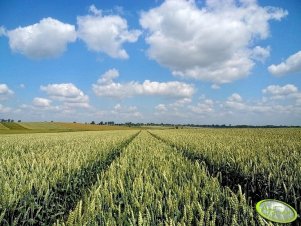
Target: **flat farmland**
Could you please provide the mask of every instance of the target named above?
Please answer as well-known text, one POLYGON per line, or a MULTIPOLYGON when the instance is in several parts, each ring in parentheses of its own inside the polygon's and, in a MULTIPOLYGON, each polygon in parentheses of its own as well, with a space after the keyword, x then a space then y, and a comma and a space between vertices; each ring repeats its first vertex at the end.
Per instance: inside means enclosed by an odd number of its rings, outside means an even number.
MULTIPOLYGON (((255 210, 256 203, 263 199, 276 199, 286 202, 295 208, 299 214, 301 209, 301 129, 170 129, 91 131, 56 133, 22 134, 0 134, 0 225, 208 225, 281 225, 264 220, 255 210)), ((45 124, 27 125, 19 124, 29 129, 45 126, 45 124)), ((300 225, 300 215, 298 219, 291 225, 300 225)))
POLYGON ((88 131, 99 131, 120 130, 128 130, 133 128, 131 128, 126 126, 108 125, 96 125, 80 123, 57 122, 0 122, 0 134, 15 134, 38 133, 52 133, 65 132, 88 131))

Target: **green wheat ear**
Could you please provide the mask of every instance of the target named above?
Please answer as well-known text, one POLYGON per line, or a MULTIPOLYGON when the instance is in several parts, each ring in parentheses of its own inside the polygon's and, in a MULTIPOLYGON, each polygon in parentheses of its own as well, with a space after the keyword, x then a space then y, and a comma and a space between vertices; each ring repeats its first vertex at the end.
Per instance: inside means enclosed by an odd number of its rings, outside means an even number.
POLYGON ((70 212, 69 216, 68 217, 68 221, 67 219, 66 225, 69 226, 73 225, 73 224, 75 221, 75 217, 77 210, 76 208, 74 211, 70 212))
POLYGON ((52 208, 48 210, 55 219, 56 213, 61 219, 67 219, 65 223, 56 220, 56 226, 87 225, 227 225, 243 226, 269 224, 256 213, 250 204, 248 194, 259 190, 259 185, 266 186, 263 192, 276 194, 297 203, 298 193, 298 185, 300 181, 299 156, 298 148, 301 147, 299 132, 260 130, 185 130, 177 131, 167 130, 163 131, 155 130, 150 131, 154 136, 144 130, 126 146, 117 146, 122 149, 117 156, 115 146, 128 139, 133 133, 124 134, 116 132, 94 134, 88 133, 70 134, 66 137, 62 134, 52 136, 40 135, 36 142, 42 142, 34 149, 35 142, 15 137, 1 138, 0 151, 0 184, 5 192, 0 193, 0 218, 5 222, 9 211, 21 207, 25 210, 19 215, 15 215, 13 220, 8 225, 22 225, 36 222, 28 210, 38 210, 43 200, 52 208), (53 201, 61 197, 65 202, 74 196, 72 205, 55 205, 53 201), (34 186, 32 197, 34 201, 24 198, 21 206, 17 206, 18 202, 34 186), (96 168, 104 162, 95 165, 96 160, 105 160, 107 155, 110 161, 105 168, 96 168), (81 183, 95 179, 89 186, 81 188, 81 183), (15 144, 28 147, 14 150, 15 144), (58 192, 53 192, 52 185, 57 186, 58 192), (62 178, 66 179, 57 185, 56 181, 62 178), (77 172, 76 177, 70 176, 73 171, 77 172), (59 192, 66 193, 66 196, 58 196, 59 192), (69 210, 67 206, 74 206, 74 210, 69 210), (69 212, 68 216, 60 214, 69 212), (97 169, 93 173, 90 169, 97 169), (273 184, 280 185, 274 188, 273 184))
POLYGON ((143 224, 143 218, 141 213, 139 210, 138 219, 138 226, 142 226, 143 224))

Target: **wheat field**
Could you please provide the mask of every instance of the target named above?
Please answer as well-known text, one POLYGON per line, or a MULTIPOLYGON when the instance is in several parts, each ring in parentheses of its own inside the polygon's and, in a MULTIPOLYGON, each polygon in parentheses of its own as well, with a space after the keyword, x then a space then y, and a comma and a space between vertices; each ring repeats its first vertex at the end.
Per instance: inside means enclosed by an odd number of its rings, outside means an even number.
MULTIPOLYGON (((255 204, 262 199, 272 198, 289 203, 300 213, 301 207, 301 138, 301 129, 169 129, 167 130, 133 130, 101 131, 31 134, 22 134, 0 135, 0 225, 207 225, 281 225, 264 220, 255 210, 255 204)), ((300 216, 293 224, 300 225, 300 216)))

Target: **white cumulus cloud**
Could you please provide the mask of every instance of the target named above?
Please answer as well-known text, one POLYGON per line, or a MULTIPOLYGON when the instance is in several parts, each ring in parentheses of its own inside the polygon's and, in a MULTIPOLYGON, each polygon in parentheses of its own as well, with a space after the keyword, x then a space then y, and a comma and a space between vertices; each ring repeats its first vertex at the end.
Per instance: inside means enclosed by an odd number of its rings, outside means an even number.
MULTIPOLYGON (((289 125, 290 123, 295 124, 295 123, 300 124, 301 104, 301 92, 293 92, 292 96, 284 100, 267 98, 266 100, 259 99, 245 100, 240 94, 236 93, 231 94, 231 95, 223 100, 216 100, 207 98, 203 95, 200 97, 198 102, 192 102, 192 104, 175 107, 171 104, 166 103, 157 105, 154 114, 161 122, 162 118, 166 121, 170 120, 180 119, 180 122, 186 121, 187 122, 193 122, 197 124, 211 124, 215 123, 222 124, 228 123, 233 124, 256 124, 258 123, 263 125, 270 124, 280 125, 281 124, 289 125)), ((288 92, 279 92, 283 94, 288 92)))
POLYGON ((268 95, 269 99, 278 100, 282 100, 290 98, 299 99, 301 99, 301 94, 298 90, 298 89, 299 88, 292 84, 288 84, 283 86, 275 85, 270 85, 261 91, 265 94, 268 95))
POLYGON ((142 115, 138 110, 136 106, 123 106, 120 104, 116 104, 111 112, 114 115, 122 118, 129 119, 137 118, 141 118, 142 116, 142 115))
POLYGON ((155 110, 157 110, 159 112, 166 112, 168 110, 165 104, 157 104, 159 105, 155 106, 155 110))
POLYGON ((35 107, 39 107, 46 108, 51 106, 51 103, 52 101, 48 99, 44 98, 37 97, 35 98, 34 98, 32 102, 35 107))
POLYGON ((198 105, 194 106, 189 106, 189 109, 193 112, 199 114, 206 114, 211 113, 215 111, 214 106, 214 101, 210 99, 207 99, 203 101, 196 104, 198 105))
POLYGON ((220 89, 220 86, 216 84, 212 84, 211 87, 212 89, 216 90, 220 89))
POLYGON ((89 13, 90 12, 95 15, 101 15, 102 13, 102 11, 97 9, 95 5, 90 5, 89 9, 89 13))
POLYGON ((41 86, 40 89, 48 94, 49 98, 55 100, 60 101, 64 103, 64 105, 71 107, 81 107, 88 108, 89 106, 89 98, 88 96, 84 94, 84 92, 71 83, 63 83, 59 84, 49 84, 46 86, 41 86))
POLYGON ((60 55, 66 50, 68 42, 74 42, 76 39, 76 35, 75 26, 69 24, 63 23, 55 19, 49 17, 43 19, 38 23, 24 27, 19 27, 13 30, 10 30, 6 32, 9 39, 9 45, 12 51, 22 54, 30 58, 38 59, 55 57, 60 55))
POLYGON ((294 85, 292 84, 288 84, 283 86, 275 85, 271 85, 263 89, 263 93, 273 95, 288 95, 293 93, 297 93, 298 92, 298 88, 294 85))
POLYGON ((239 100, 238 100, 232 96, 231 96, 225 101, 224 106, 230 109, 238 110, 243 111, 247 111, 249 110, 249 106, 248 106, 243 102, 239 100))
POLYGON ((192 99, 190 98, 184 97, 184 98, 176 100, 175 102, 170 104, 169 106, 172 107, 176 108, 178 107, 182 107, 192 102, 192 99))
POLYGON ((174 75, 186 78, 191 78, 210 81, 217 85, 224 83, 228 83, 247 76, 250 72, 255 63, 253 59, 264 60, 269 54, 269 49, 258 46, 253 47, 257 40, 266 39, 269 35, 269 20, 279 20, 287 15, 287 11, 278 8, 270 7, 262 7, 257 5, 256 1, 242 1, 244 0, 222 1, 208 0, 203 8, 199 8, 194 0, 167 0, 159 6, 141 14, 140 23, 143 28, 147 31, 146 41, 149 45, 148 54, 150 58, 155 60, 160 64, 169 68, 174 75))
POLYGON ((290 114, 294 114, 301 110, 297 107, 290 103, 283 103, 279 102, 279 98, 273 98, 280 95, 287 95, 291 93, 295 93, 294 89, 297 87, 293 88, 289 86, 282 86, 284 87, 276 86, 269 86, 263 90, 263 93, 268 93, 272 95, 277 95, 272 98, 265 101, 243 101, 243 98, 239 94, 235 93, 228 97, 226 101, 221 104, 221 111, 228 109, 229 110, 234 111, 234 114, 239 112, 243 113, 262 114, 260 113, 269 114, 283 114, 281 113, 290 114))
POLYGON ((192 99, 187 97, 185 97, 183 98, 178 99, 171 103, 166 104, 162 104, 162 103, 155 106, 155 111, 156 109, 155 115, 169 114, 172 112, 176 114, 178 114, 180 109, 187 109, 186 107, 190 108, 192 106, 186 106, 192 102, 192 99))
POLYGON ((11 108, 3 106, 4 105, 0 104, 0 114, 9 113, 11 110, 11 108))
POLYGON ((92 15, 82 16, 77 17, 78 31, 78 37, 84 41, 87 45, 89 50, 105 53, 114 58, 120 58, 125 59, 129 57, 126 51, 122 45, 127 42, 136 42, 141 33, 139 30, 129 30, 128 25, 126 20, 118 15, 102 15, 102 11, 97 9, 93 4, 90 8, 90 12, 92 12, 92 15))
POLYGON ((6 85, 8 84, 0 84, 0 100, 4 100, 9 98, 10 96, 14 94, 14 92, 6 85))
POLYGON ((270 56, 270 47, 262 48, 264 47, 256 46, 252 51, 251 57, 256 60, 263 62, 266 61, 264 60, 270 56))
POLYGON ((195 90, 193 85, 176 81, 164 82, 159 82, 146 80, 142 83, 132 81, 127 83, 118 83, 113 80, 119 76, 119 72, 115 69, 110 69, 101 76, 97 83, 92 85, 92 89, 97 96, 104 96, 118 98, 124 98, 139 95, 157 95, 168 96, 177 98, 181 98, 190 97, 194 94, 195 90))
POLYGON ((272 74, 276 76, 280 76, 289 74, 294 73, 301 72, 301 51, 298 52, 288 57, 285 61, 280 63, 281 64, 275 65, 273 64, 268 67, 268 71, 272 74))
POLYGON ((241 102, 242 101, 242 97, 237 93, 234 93, 229 97, 228 98, 229 101, 241 102))
POLYGON ((6 30, 5 27, 1 26, 0 27, 0 37, 3 36, 7 35, 6 34, 6 30))

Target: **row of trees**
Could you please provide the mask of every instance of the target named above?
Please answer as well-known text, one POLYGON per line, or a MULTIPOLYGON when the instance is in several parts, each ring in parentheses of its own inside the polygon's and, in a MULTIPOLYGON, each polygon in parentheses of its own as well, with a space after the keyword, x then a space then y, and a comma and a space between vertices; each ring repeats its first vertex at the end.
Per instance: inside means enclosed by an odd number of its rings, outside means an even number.
MULTIPOLYGON (((90 125, 114 125, 127 126, 132 127, 132 126, 136 127, 145 126, 162 126, 179 128, 188 127, 195 127, 216 128, 278 128, 293 127, 297 127, 299 128, 301 126, 292 126, 280 125, 274 126, 276 125, 263 125, 259 126, 249 125, 235 125, 227 124, 229 125, 223 124, 182 124, 162 123, 136 123, 130 122, 120 123, 116 123, 113 121, 101 121, 98 123, 94 122, 96 121, 91 121, 90 125)), ((15 122, 15 120, 13 119, 0 119, 0 122, 11 122, 11 123, 15 122)), ((21 122, 21 120, 16 121, 19 122, 21 122)), ((89 123, 84 123, 87 124, 89 123)))
MULTIPOLYGON (((115 125, 114 121, 111 121, 105 122, 102 121, 97 124, 98 125, 115 125)), ((96 125, 95 121, 93 121, 89 124, 96 125)))
MULTIPOLYGON (((114 125, 127 126, 132 127, 132 126, 136 127, 145 126, 156 126, 173 127, 177 129, 180 128, 189 127, 193 127, 212 128, 278 128, 295 127, 299 127, 301 126, 296 126, 290 125, 292 126, 286 125, 237 125, 227 124, 229 125, 223 124, 182 124, 162 123, 135 123, 131 122, 119 123, 114 123, 114 121, 104 122, 101 121, 98 125, 114 125)), ((89 124, 96 124, 94 120, 89 124)))
MULTIPOLYGON (((14 119, 0 119, 1 122, 14 122, 14 119)), ((21 122, 21 120, 18 120, 18 122, 21 122)))

